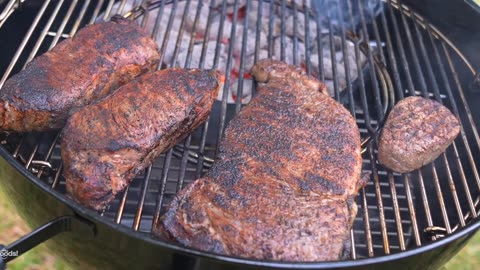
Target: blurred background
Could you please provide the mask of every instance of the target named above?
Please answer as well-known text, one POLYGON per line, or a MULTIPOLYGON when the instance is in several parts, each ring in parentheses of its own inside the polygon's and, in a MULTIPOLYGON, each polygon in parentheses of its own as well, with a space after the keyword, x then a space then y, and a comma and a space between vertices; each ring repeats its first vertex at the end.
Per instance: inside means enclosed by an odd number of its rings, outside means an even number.
MULTIPOLYGON (((12 261, 8 266, 9 270, 38 270, 43 269, 62 270, 71 269, 65 263, 55 257, 44 244, 43 244, 12 261)), ((0 244, 9 244, 30 231, 28 227, 18 215, 14 207, 0 194, 0 244)), ((445 266, 440 270, 477 270, 480 266, 480 233, 477 233, 467 246, 460 252, 445 266)))

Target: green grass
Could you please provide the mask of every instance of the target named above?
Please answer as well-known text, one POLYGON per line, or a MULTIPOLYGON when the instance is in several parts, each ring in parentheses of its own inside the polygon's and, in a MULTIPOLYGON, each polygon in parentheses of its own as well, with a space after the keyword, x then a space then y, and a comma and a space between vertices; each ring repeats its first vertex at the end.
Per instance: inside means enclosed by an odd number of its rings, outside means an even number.
POLYGON ((461 251, 450 261, 447 264, 442 270, 476 270, 480 268, 480 233, 477 233, 473 238, 462 251, 461 251))
MULTIPOLYGON (((67 265, 57 258, 45 246, 41 245, 14 260, 7 266, 9 270, 38 270, 42 269, 63 270, 70 269, 67 265)), ((0 243, 8 244, 30 231, 26 225, 16 213, 14 208, 2 198, 0 193, 0 243)), ((475 270, 480 269, 480 233, 477 233, 465 248, 441 269, 443 270, 475 270)))
MULTIPOLYGON (((17 258, 8 264, 8 270, 51 270, 65 270, 70 269, 66 264, 59 260, 43 245, 39 245, 39 246, 17 258)), ((16 213, 14 208, 0 195, 0 243, 5 244, 9 244, 30 231, 26 224, 23 221, 16 213)))

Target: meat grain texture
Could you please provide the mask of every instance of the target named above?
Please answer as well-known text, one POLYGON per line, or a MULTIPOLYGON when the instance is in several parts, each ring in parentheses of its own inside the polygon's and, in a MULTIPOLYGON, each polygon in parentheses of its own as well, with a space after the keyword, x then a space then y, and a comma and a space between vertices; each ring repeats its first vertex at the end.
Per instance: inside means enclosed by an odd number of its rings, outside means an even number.
POLYGON ((20 132, 53 130, 63 127, 67 118, 72 110, 91 103, 104 97, 125 83, 146 72, 155 70, 160 59, 156 43, 135 22, 114 16, 112 21, 87 26, 79 31, 73 38, 65 40, 59 43, 50 51, 45 53, 26 65, 25 69, 16 74, 6 81, 0 92, 0 129, 20 132))
POLYGON ((186 187, 173 199, 154 231, 157 236, 167 238, 189 247, 209 252, 255 259, 281 261, 329 261, 341 259, 349 238, 350 229, 357 211, 354 198, 365 181, 361 179, 360 135, 354 119, 344 107, 328 96, 326 86, 305 74, 301 70, 278 61, 265 59, 258 62, 252 69, 252 74, 260 84, 258 88, 258 95, 230 121, 220 146, 218 158, 207 175, 186 187))
POLYGON ((137 173, 151 164, 154 159, 181 139, 196 129, 207 118, 221 84, 221 76, 219 72, 194 69, 189 70, 179 69, 168 69, 146 74, 123 86, 114 93, 98 103, 83 107, 71 116, 62 132, 61 151, 68 194, 78 202, 88 207, 98 210, 104 209, 114 196, 125 189, 137 173))
POLYGON ((406 173, 420 168, 436 159, 452 142, 460 132, 460 124, 457 118, 443 105, 433 100, 420 97, 407 97, 396 104, 390 113, 386 121, 379 140, 378 157, 379 162, 385 166, 396 172, 402 173, 406 173))

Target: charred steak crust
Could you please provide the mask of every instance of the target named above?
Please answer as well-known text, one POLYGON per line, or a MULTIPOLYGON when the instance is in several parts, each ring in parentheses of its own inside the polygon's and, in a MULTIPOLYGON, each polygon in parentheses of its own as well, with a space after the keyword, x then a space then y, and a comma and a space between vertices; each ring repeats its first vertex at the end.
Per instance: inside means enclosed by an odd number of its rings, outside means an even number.
POLYGON ((153 231, 158 237, 165 237, 186 246, 209 252, 266 260, 295 261, 323 261, 340 259, 357 209, 353 199, 364 182, 360 179, 361 169, 360 140, 358 128, 351 114, 342 106, 323 92, 324 86, 295 68, 275 60, 260 60, 251 71, 257 81, 267 83, 259 86, 259 94, 230 121, 220 146, 219 155, 206 177, 195 181, 177 194, 153 231))
POLYGON ((61 152, 65 168, 64 172, 68 194, 81 204, 97 210, 102 210, 114 197, 117 193, 123 191, 137 173, 145 168, 164 151, 198 127, 208 116, 221 84, 219 72, 194 69, 189 70, 179 69, 168 69, 146 74, 123 86, 110 96, 95 104, 83 107, 70 117, 62 133, 61 152))
POLYGON ((122 18, 115 17, 112 21, 87 26, 79 31, 73 38, 62 41, 50 51, 36 58, 26 66, 26 68, 6 81, 0 92, 0 129, 22 132, 29 131, 42 131, 62 128, 72 109, 84 106, 109 94, 121 85, 146 72, 155 70, 160 58, 156 44, 147 33, 133 22, 122 18))
POLYGON ((406 173, 420 168, 436 159, 452 142, 460 132, 460 124, 457 118, 443 105, 433 100, 420 97, 407 97, 396 104, 387 119, 380 137, 378 153, 378 158, 380 163, 396 172, 402 173, 406 173))

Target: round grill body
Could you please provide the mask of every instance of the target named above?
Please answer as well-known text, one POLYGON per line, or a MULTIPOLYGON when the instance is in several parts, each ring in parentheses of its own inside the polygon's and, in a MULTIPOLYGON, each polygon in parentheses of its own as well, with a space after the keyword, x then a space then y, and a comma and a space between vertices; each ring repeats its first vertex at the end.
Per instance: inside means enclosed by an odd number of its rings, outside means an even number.
MULTIPOLYGON (((4 68, 0 86, 13 74, 36 56, 56 45, 61 39, 71 37, 81 26, 108 18, 117 13, 136 21, 146 29, 158 43, 162 55, 161 67, 217 68, 226 74, 226 81, 207 123, 155 161, 153 165, 139 174, 127 190, 113 201, 107 210, 100 214, 80 206, 66 196, 60 154, 59 133, 3 134, 0 164, 2 181, 0 188, 15 204, 20 213, 34 228, 64 214, 74 216, 93 230, 72 226, 71 233, 60 234, 50 241, 53 250, 73 265, 82 268, 92 265, 102 269, 196 269, 251 268, 372 269, 372 265, 405 269, 435 269, 441 266, 463 246, 480 224, 477 220, 480 197, 480 178, 477 170, 480 151, 480 142, 474 119, 469 108, 472 103, 470 88, 475 75, 474 68, 455 46, 422 17, 398 1, 383 1, 372 6, 360 1, 320 1, 313 5, 308 1, 258 1, 254 0, 216 1, 173 1, 97 1, 44 1, 30 17, 29 28, 11 56, 11 63, 4 68), (214 160, 224 129, 235 115, 256 94, 256 86, 248 72, 253 62, 266 57, 275 58, 299 66, 326 83, 332 96, 344 105, 356 118, 362 137, 363 171, 371 173, 370 181, 356 199, 359 209, 351 234, 350 258, 346 261, 306 263, 293 263, 258 261, 201 252, 155 238, 151 234, 151 229, 175 194, 185 186, 206 173, 214 160), (414 94, 439 100, 460 118, 463 132, 445 152, 431 164, 409 174, 396 174, 379 165, 376 158, 378 133, 388 112, 398 100, 414 94)), ((0 23, 0 31, 30 10, 14 10, 0 23)))

